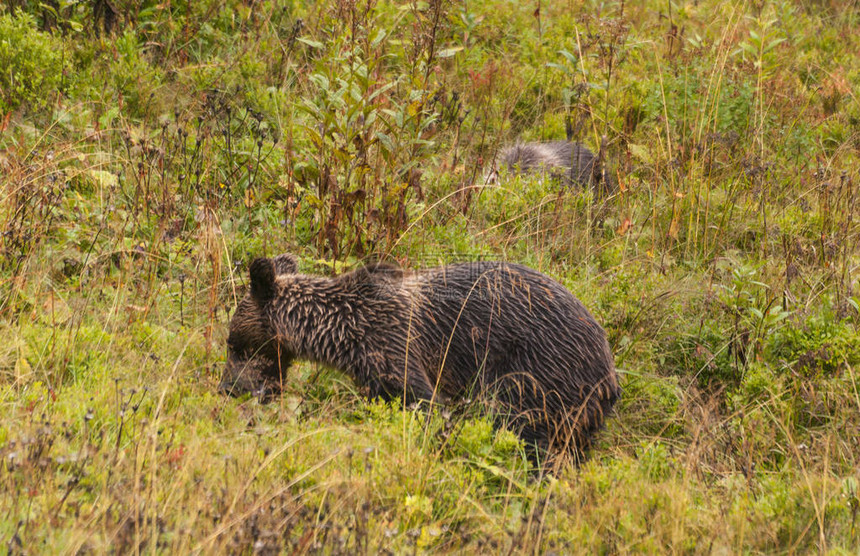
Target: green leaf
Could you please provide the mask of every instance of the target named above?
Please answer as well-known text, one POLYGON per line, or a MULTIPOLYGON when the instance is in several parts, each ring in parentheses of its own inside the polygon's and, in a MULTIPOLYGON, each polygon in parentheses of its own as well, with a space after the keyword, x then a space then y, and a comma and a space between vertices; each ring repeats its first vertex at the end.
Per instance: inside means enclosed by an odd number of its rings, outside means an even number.
POLYGON ((112 187, 117 185, 118 181, 116 174, 101 170, 89 170, 88 173, 95 183, 100 187, 112 187))
POLYGON ((653 158, 650 152, 643 146, 630 143, 632 144, 628 144, 628 148, 631 154, 635 157, 644 162, 649 164, 653 162, 653 158))
POLYGON ((297 40, 313 48, 318 49, 324 49, 324 45, 320 42, 309 39, 300 36, 297 40))
POLYGON ((566 50, 562 50, 558 51, 558 53, 565 57, 570 63, 574 66, 578 64, 578 58, 574 55, 566 50))
POLYGON ((371 45, 375 47, 379 45, 383 39, 387 36, 386 30, 381 28, 377 30, 377 31, 374 37, 371 42, 371 45))
POLYGON ((389 136, 382 132, 377 132, 375 135, 380 142, 383 146, 389 153, 394 151, 395 147, 393 141, 389 136))
POLYGON ((448 58, 454 56, 458 52, 463 50, 463 46, 454 47, 445 49, 438 52, 437 57, 440 58, 448 58))

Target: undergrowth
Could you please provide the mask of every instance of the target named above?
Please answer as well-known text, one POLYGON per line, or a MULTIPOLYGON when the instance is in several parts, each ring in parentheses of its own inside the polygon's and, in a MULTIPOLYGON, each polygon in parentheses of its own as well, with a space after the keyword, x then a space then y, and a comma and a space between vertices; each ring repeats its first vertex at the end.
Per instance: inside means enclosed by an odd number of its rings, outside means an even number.
POLYGON ((0 538, 9 553, 137 552, 316 553, 854 553, 860 549, 860 383, 858 175, 860 64, 856 5, 836 2, 539 2, 357 1, 45 2, 14 0, 0 7, 0 430, 0 538), (393 259, 410 269, 484 257, 522 262, 554 276, 576 294, 605 326, 622 380, 623 396, 585 465, 545 476, 532 472, 516 435, 493 427, 489 410, 467 402, 435 411, 365 401, 345 375, 306 363, 292 369, 282 398, 269 405, 217 395, 228 317, 245 290, 248 261, 286 251, 298 254, 304 271, 331 275, 370 259, 393 259), (567 138, 601 151, 618 187, 610 192, 562 188, 551 180, 509 175, 493 186, 481 185, 495 151, 511 141, 567 138))

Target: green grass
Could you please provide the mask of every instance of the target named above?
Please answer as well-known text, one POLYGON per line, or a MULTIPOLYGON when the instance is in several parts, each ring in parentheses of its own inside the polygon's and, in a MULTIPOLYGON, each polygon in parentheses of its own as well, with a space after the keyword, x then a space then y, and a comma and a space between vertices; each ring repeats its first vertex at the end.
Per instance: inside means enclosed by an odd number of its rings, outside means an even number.
POLYGON ((215 553, 856 553, 860 548, 860 248, 860 100, 860 44, 856 6, 834 2, 551 2, 418 3, 360 2, 23 2, 0 8, 0 422, 0 542, 12 553, 130 552, 215 553), (337 371, 302 363, 292 369, 282 398, 269 405, 217 395, 229 315, 244 291, 249 260, 288 251, 298 254, 302 271, 332 274, 370 257, 390 257, 410 268, 481 257, 518 261, 548 273, 570 288, 606 326, 625 392, 586 463, 544 478, 529 470, 522 445, 477 403, 433 412, 369 402, 337 371), (513 175, 496 187, 476 187, 494 150, 514 140, 563 139, 567 130, 595 151, 605 135, 609 166, 620 186, 609 196, 513 175))

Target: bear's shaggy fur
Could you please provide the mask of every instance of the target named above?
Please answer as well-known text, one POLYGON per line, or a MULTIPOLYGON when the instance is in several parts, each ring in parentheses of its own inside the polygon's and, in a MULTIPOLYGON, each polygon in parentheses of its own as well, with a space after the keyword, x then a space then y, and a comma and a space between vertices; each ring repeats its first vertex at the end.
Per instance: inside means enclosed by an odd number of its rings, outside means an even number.
POLYGON ((486 184, 495 184, 499 177, 499 169, 504 168, 509 171, 523 173, 541 173, 562 181, 565 186, 579 185, 584 186, 597 185, 605 192, 614 189, 614 182, 597 156, 581 143, 566 141, 516 143, 500 150, 485 179, 486 184))
POLYGON ((221 382, 221 390, 235 395, 251 391, 265 396, 278 393, 288 367, 295 358, 320 362, 349 374, 368 396, 445 402, 473 397, 496 403, 505 419, 527 442, 551 455, 581 455, 621 392, 603 328, 569 291, 550 277, 521 265, 501 262, 476 262, 451 265, 412 273, 384 264, 370 265, 332 279, 296 273, 296 260, 287 254, 272 259, 258 258, 250 265, 250 292, 239 304, 230 325, 227 366, 221 382))

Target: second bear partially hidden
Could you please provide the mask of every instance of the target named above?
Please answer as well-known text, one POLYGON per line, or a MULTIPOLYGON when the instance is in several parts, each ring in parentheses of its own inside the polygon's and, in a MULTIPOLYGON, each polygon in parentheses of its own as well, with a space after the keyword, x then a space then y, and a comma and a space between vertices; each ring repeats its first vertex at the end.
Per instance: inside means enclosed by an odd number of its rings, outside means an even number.
POLYGON ((594 186, 598 192, 609 193, 615 189, 615 181, 605 167, 601 156, 597 156, 581 143, 566 141, 552 141, 548 142, 519 142, 504 148, 496 154, 484 179, 486 185, 499 183, 500 170, 504 168, 509 172, 524 174, 536 174, 558 180, 566 187, 578 185, 584 187, 594 186))

